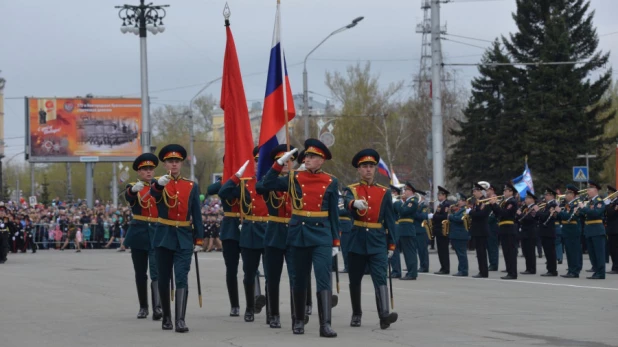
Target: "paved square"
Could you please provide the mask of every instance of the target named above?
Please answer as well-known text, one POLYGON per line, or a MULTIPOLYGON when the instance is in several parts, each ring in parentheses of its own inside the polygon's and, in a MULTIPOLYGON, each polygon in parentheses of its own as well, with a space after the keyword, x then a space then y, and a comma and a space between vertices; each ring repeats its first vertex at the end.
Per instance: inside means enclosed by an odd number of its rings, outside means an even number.
MULTIPOLYGON (((294 336, 291 331, 287 277, 282 280, 281 301, 282 329, 270 329, 265 324, 264 309, 254 323, 245 323, 242 318, 244 301, 240 269, 241 317, 229 317, 229 303, 225 286, 225 270, 221 253, 199 253, 204 307, 199 309, 194 264, 188 277, 190 285, 186 321, 191 331, 184 334, 161 330, 161 322, 135 319, 138 307, 130 254, 104 250, 85 250, 80 253, 41 250, 35 254, 10 254, 8 262, 0 267, 0 347, 47 346, 52 347, 81 346, 235 346, 328 346, 349 344, 355 347, 396 345, 409 346, 618 346, 618 275, 608 275, 606 280, 585 280, 586 273, 579 279, 550 278, 520 275, 518 281, 502 281, 500 272, 490 272, 490 279, 459 278, 421 273, 417 281, 394 281, 395 309, 400 319, 387 330, 380 330, 371 280, 367 276, 363 282, 363 317, 362 328, 349 327, 351 311, 346 274, 340 274, 341 288, 339 304, 333 311, 333 327, 339 336, 335 339, 319 338, 318 315, 314 293, 314 312, 303 336, 294 336)), ((438 256, 433 251, 430 255, 430 271, 438 271, 438 256)), ((476 257, 469 251, 470 275, 477 274, 476 257)), ((456 256, 451 253, 451 274, 457 265, 456 256)), ((539 272, 545 269, 544 259, 536 259, 539 272)), ((518 257, 518 271, 524 270, 523 258, 518 257)), ((565 273, 566 263, 558 266, 560 273, 565 273)), ((584 268, 591 267, 585 254, 584 268)), ((501 270, 505 266, 501 257, 501 270)))

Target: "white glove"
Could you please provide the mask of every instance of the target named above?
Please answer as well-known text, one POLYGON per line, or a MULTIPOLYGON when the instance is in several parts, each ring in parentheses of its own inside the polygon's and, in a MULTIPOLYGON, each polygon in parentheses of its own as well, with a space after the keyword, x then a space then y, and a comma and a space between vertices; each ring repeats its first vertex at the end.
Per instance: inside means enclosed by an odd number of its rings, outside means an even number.
POLYGON ((243 174, 247 167, 249 163, 249 161, 248 159, 238 171, 235 175, 239 178, 242 177, 243 174))
POLYGON ((280 165, 282 165, 288 161, 298 150, 297 148, 283 154, 278 160, 277 158, 277 163, 280 165))
POLYGON ((339 252, 339 251, 338 247, 332 247, 332 257, 336 256, 339 252))
POLYGON ((364 200, 354 200, 353 205, 353 206, 359 210, 366 210, 368 207, 368 203, 364 200))
POLYGON ((428 219, 432 219, 432 218, 434 214, 433 213, 429 213, 428 215, 428 219))
POLYGON ((388 258, 391 259, 394 254, 394 251, 392 250, 388 250, 388 258))
POLYGON ((144 183, 140 181, 136 182, 131 188, 131 191, 135 193, 138 192, 140 192, 144 187, 144 183))
POLYGON ((170 178, 169 175, 164 175, 160 177, 157 182, 160 186, 165 186, 170 182, 170 178))
POLYGON ((15 241, 15 237, 12 237, 12 240, 15 241))
POLYGON ((469 213, 471 210, 471 208, 467 208, 466 210, 466 214, 470 214, 469 213))
POLYGON ((203 251, 203 247, 199 245, 196 245, 194 248, 193 252, 201 252, 203 251))
POLYGON ((611 202, 611 200, 607 198, 603 200, 605 205, 609 205, 611 202))

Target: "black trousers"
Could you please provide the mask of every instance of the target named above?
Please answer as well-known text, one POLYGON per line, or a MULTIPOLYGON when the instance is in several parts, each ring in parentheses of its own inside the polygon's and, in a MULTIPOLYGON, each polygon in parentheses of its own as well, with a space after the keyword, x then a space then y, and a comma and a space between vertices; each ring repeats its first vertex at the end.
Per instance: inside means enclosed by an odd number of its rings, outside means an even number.
POLYGON ((542 236, 541 239, 542 246, 544 251, 547 263, 546 268, 549 273, 553 273, 557 272, 557 260, 556 256, 555 237, 548 237, 542 236))
POLYGON ((135 278, 136 284, 143 283, 147 283, 148 278, 147 274, 148 266, 148 250, 131 249, 131 256, 133 264, 135 274, 135 278))
POLYGON ((526 266, 526 271, 533 273, 536 273, 536 256, 535 249, 537 237, 531 237, 529 238, 522 238, 521 243, 522 248, 522 252, 525 258, 526 266))
MULTIPOLYGON (((243 283, 246 285, 252 285, 255 283, 255 279, 260 262, 260 258, 265 250, 263 249, 255 249, 241 248, 241 254, 243 261, 243 270, 244 274, 243 283)), ((265 274, 267 276, 269 275, 265 274)))
POLYGON ((439 261, 441 266, 440 270, 449 274, 450 270, 449 244, 449 238, 441 235, 435 237, 437 245, 437 249, 439 258, 439 261))
POLYGON ((500 239, 502 247, 503 254, 506 266, 507 274, 512 277, 517 278, 517 235, 513 234, 500 234, 500 239))
POLYGON ((9 251, 9 233, 8 231, 6 232, 0 232, 0 260, 7 260, 7 255, 9 251))
POLYGON ((488 267, 487 244, 487 236, 475 236, 472 238, 475 244, 476 250, 476 254, 479 268, 479 272, 481 276, 488 276, 488 267))
POLYGON ((612 266, 611 271, 618 271, 618 234, 610 234, 609 233, 607 242, 608 248, 608 253, 610 254, 612 262, 612 266))
POLYGON ((229 284, 230 281, 236 281, 238 273, 238 269, 241 250, 238 241, 234 240, 223 240, 222 243, 223 251, 223 255, 226 268, 226 280, 229 284))

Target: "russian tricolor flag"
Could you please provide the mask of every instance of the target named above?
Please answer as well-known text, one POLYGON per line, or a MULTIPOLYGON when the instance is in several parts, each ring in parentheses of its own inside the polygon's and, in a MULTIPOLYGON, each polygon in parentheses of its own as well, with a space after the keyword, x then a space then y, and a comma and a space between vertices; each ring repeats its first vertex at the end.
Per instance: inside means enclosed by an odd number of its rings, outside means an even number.
POLYGON ((383 175, 391 179, 391 174, 386 164, 381 157, 378 164, 378 172, 383 175))
POLYGON ((258 146, 260 146, 257 177, 258 181, 269 170, 273 163, 270 157, 271 150, 279 144, 286 142, 286 137, 285 128, 288 122, 294 118, 295 112, 293 98, 288 77, 284 54, 280 40, 280 5, 278 1, 271 50, 264 104, 260 134, 258 146))

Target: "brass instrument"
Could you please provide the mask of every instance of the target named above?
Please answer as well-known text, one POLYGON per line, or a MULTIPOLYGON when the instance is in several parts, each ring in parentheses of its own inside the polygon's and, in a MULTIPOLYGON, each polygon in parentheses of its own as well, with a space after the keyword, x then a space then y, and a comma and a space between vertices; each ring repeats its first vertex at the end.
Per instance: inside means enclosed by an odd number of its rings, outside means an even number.
MULTIPOLYGON (((486 204, 490 202, 494 197, 491 198, 488 198, 480 200, 477 200, 477 203, 484 203, 486 204)), ((497 200, 496 202, 498 203, 502 202, 505 198, 504 199, 504 195, 500 195, 495 197, 497 200)))
POLYGON ((468 232, 470 229, 472 224, 471 217, 468 213, 464 213, 463 218, 462 216, 463 225, 464 223, 464 227, 468 232))
POLYGON ((611 194, 609 194, 606 198, 606 199, 615 200, 613 199, 618 198, 618 191, 616 192, 615 192, 611 194))
POLYGON ((431 220, 424 220, 422 223, 422 227, 424 227, 427 233, 428 238, 431 240, 435 239, 434 238, 433 233, 433 224, 431 220))
MULTIPOLYGON (((556 200, 560 202, 561 203, 560 199, 561 200, 564 200, 566 196, 566 194, 556 195, 556 200)), ((587 189, 583 189, 578 191, 578 195, 581 194, 586 193, 587 191, 587 189)))
POLYGON ((451 212, 453 212, 453 208, 457 208, 458 206, 455 204, 449 206, 449 211, 446 219, 442 221, 442 234, 445 238, 446 237, 449 235, 450 230, 450 223, 448 218, 449 218, 451 212))

